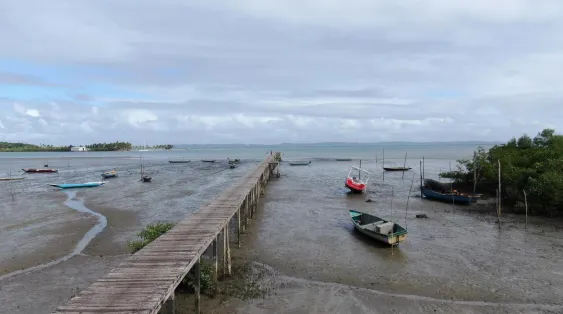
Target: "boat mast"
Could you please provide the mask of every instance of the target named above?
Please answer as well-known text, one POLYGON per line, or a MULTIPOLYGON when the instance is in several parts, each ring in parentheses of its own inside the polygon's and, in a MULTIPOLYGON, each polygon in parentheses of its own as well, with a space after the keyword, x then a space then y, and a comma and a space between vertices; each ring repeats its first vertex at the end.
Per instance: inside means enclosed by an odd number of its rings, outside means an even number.
POLYGON ((405 154, 404 163, 403 170, 402 179, 404 179, 404 175, 406 167, 407 156, 408 152, 406 153, 405 154))
POLYGON ((361 180, 361 170, 360 170, 361 168, 361 158, 359 161, 359 167, 360 169, 358 169, 358 180, 362 181, 361 180))

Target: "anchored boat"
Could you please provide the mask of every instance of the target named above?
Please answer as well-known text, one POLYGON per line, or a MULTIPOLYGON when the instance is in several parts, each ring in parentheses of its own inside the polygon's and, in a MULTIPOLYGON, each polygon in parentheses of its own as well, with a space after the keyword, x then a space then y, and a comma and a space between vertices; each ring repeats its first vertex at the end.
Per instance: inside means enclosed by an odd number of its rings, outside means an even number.
POLYGON ((26 178, 22 177, 8 177, 6 178, 0 178, 0 181, 7 181, 22 180, 26 178))
POLYGON ((48 184, 51 186, 56 187, 62 189, 76 188, 80 188, 97 187, 105 184, 107 182, 101 181, 99 182, 91 182, 72 184, 48 184))
POLYGON ((336 161, 352 161, 352 159, 350 158, 336 158, 336 161))
POLYGON ((413 169, 410 167, 384 167, 382 168, 386 171, 407 171, 413 169))
POLYGON ((27 173, 57 173, 58 171, 58 169, 44 168, 37 169, 35 168, 23 168, 22 170, 27 173))
POLYGON ((214 160, 202 160, 202 162, 210 163, 214 163, 216 161, 214 160))
POLYGON ((289 165, 294 166, 303 166, 311 164, 311 161, 295 161, 293 162, 289 162, 289 165))
POLYGON ((405 228, 393 222, 385 220, 377 216, 353 210, 349 210, 349 215, 356 229, 361 233, 375 240, 394 246, 406 240, 408 232, 405 228))
POLYGON ((445 202, 461 204, 470 204, 474 199, 477 200, 474 196, 462 193, 461 193, 456 190, 451 189, 451 185, 442 183, 435 180, 429 179, 424 179, 424 185, 420 187, 422 195, 428 199, 440 201, 445 202))
POLYGON ((190 160, 170 160, 167 162, 172 163, 189 163, 192 161, 190 160))
POLYGON ((105 178, 113 178, 118 176, 116 170, 111 170, 113 171, 108 171, 101 174, 102 177, 105 178))
POLYGON ((347 177, 345 182, 345 186, 352 192, 357 193, 361 193, 365 191, 367 184, 369 180, 370 172, 355 166, 351 166, 347 177), (357 176, 354 175, 356 171, 359 172, 357 176), (364 177, 362 181, 362 173, 364 177))

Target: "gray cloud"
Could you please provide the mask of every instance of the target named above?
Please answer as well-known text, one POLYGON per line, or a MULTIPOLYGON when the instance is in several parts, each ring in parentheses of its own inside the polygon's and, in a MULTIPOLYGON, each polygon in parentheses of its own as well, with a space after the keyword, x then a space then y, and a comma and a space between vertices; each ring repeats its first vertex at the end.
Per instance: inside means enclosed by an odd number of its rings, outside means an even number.
MULTIPOLYGON (((6 98, 0 100, 1 124, 0 135, 10 139, 31 140, 43 137, 50 142, 82 142, 119 139, 141 142, 144 138, 157 142, 248 142, 421 140, 502 140, 525 132, 534 134, 544 127, 560 127, 563 113, 559 108, 563 93, 558 85, 563 77, 563 44, 556 39, 563 35, 563 2, 552 0, 537 2, 529 0, 503 1, 494 5, 487 1, 457 2, 442 0, 392 2, 359 0, 266 2, 254 0, 230 1, 191 1, 105 0, 72 2, 53 0, 48 7, 39 1, 4 1, 0 6, 0 59, 61 67, 73 83, 64 89, 69 99, 46 97, 32 102, 6 98), (97 92, 78 90, 92 86, 112 88, 136 96, 124 96, 99 87, 97 92)), ((0 83, 50 86, 38 77, 0 73, 0 83)))

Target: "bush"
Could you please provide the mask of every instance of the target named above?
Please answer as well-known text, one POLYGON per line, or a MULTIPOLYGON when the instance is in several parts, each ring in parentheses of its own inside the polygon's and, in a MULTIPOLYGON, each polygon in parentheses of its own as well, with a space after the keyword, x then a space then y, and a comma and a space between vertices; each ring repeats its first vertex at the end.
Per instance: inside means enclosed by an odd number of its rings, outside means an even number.
POLYGON ((142 240, 130 241, 129 240, 128 245, 132 252, 135 253, 159 237, 167 232, 174 227, 174 223, 157 222, 157 223, 147 225, 142 231, 138 233, 138 237, 142 240))
MULTIPOLYGON (((206 262, 202 259, 200 262, 200 291, 208 295, 213 296, 215 295, 216 289, 215 283, 213 281, 214 266, 210 263, 206 262)), ((187 286, 190 290, 194 290, 195 288, 196 277, 195 272, 195 267, 192 268, 183 280, 183 285, 187 286)))

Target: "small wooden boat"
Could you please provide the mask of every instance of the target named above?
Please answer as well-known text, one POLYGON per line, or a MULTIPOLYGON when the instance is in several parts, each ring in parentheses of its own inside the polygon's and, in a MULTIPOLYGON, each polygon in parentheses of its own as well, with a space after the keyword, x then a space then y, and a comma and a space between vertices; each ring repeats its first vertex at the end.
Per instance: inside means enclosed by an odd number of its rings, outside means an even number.
POLYGON ((202 160, 202 162, 210 163, 214 163, 216 161, 214 160, 202 160))
POLYGON ((336 161, 352 161, 352 159, 350 158, 336 158, 336 161))
POLYGON ((0 181, 7 181, 22 180, 26 178, 22 177, 8 177, 6 178, 0 178, 0 181))
POLYGON ((457 191, 451 189, 451 185, 445 184, 432 179, 425 179, 424 184, 421 188, 422 195, 428 199, 446 202, 450 203, 465 204, 469 204, 477 199, 474 196, 466 194, 460 193, 457 191))
POLYGON ((190 160, 170 160, 167 162, 172 163, 189 163, 192 161, 190 160))
POLYGON ((38 168, 40 169, 32 168, 23 168, 22 170, 27 173, 57 173, 58 171, 58 169, 44 168, 38 168))
POLYGON ((151 177, 144 175, 146 176, 142 176, 141 181, 144 182, 151 182, 152 178, 153 177, 151 177))
POLYGON ((233 159, 235 160, 228 159, 228 163, 231 164, 236 164, 240 163, 240 159, 233 159))
POLYGON ((99 182, 91 182, 72 184, 48 184, 51 186, 56 187, 62 189, 77 188, 81 188, 96 187, 104 185, 106 182, 101 181, 99 182))
POLYGON ((288 165, 295 166, 303 166, 311 164, 311 161, 296 161, 292 162, 287 162, 290 164, 288 165))
POLYGON ((114 178, 118 176, 118 175, 116 170, 111 170, 113 171, 108 171, 101 174, 102 177, 105 178, 114 178))
POLYGON ((351 192, 356 193, 361 193, 365 191, 367 184, 369 180, 370 173, 363 169, 353 166, 351 166, 345 182, 345 187, 347 187, 351 192), (353 175, 357 170, 358 176, 353 175), (362 181, 362 174, 365 175, 362 181))
POLYGON ((382 168, 386 171, 407 171, 413 169, 410 167, 384 167, 382 168))
POLYGON ((374 215, 369 214, 353 210, 349 211, 351 219, 356 229, 361 233, 375 240, 394 246, 406 240, 408 233, 406 229, 399 225, 390 221, 388 221, 374 215))

